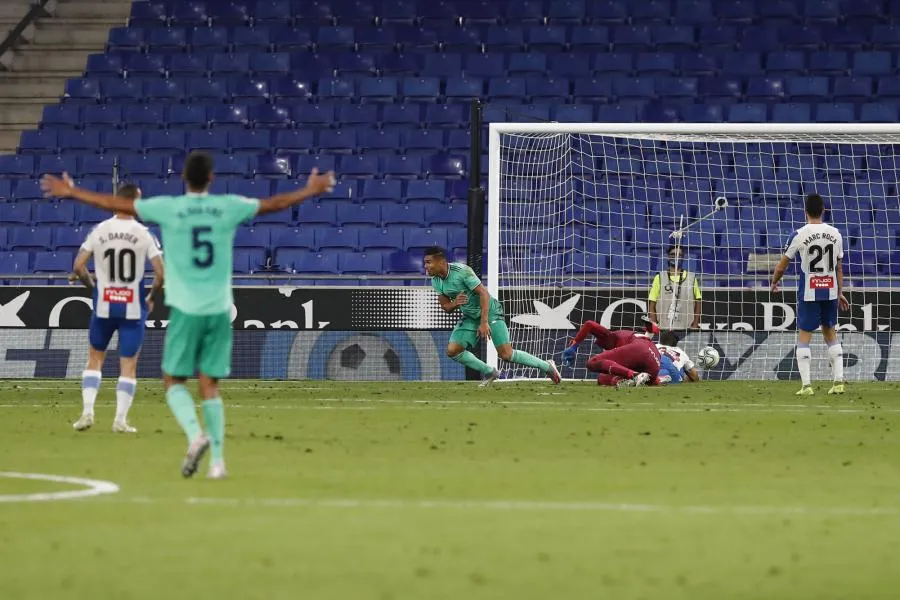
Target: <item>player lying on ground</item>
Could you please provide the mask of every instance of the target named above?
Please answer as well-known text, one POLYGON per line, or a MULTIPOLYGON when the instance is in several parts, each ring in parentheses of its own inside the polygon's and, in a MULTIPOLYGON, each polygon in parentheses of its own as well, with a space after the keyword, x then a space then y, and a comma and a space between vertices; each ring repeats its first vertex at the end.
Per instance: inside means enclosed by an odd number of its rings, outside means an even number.
POLYGON ((451 359, 484 375, 481 387, 488 386, 500 376, 500 371, 491 367, 476 357, 469 349, 476 346, 479 338, 492 341, 500 358, 506 361, 537 369, 558 384, 561 380, 559 372, 554 362, 542 360, 526 352, 512 349, 509 339, 509 333, 502 304, 488 292, 472 269, 463 263, 449 263, 444 249, 432 246, 424 251, 424 268, 431 281, 432 288, 438 293, 438 300, 442 309, 449 313, 458 309, 463 315, 453 330, 446 352, 451 359))
POLYGON ((314 168, 304 188, 264 200, 250 199, 233 195, 215 195, 207 192, 213 180, 213 160, 208 153, 194 151, 186 158, 182 176, 187 187, 185 195, 135 200, 97 193, 76 187, 66 173, 61 178, 45 174, 41 183, 45 195, 63 198, 70 197, 97 207, 139 217, 159 224, 167 247, 165 256, 166 284, 165 302, 171 309, 165 340, 162 366, 168 405, 187 436, 188 449, 180 472, 188 478, 195 473, 202 458, 211 445, 210 477, 217 479, 225 476, 224 450, 225 418, 217 381, 230 374, 232 342, 231 311, 232 304, 233 241, 239 224, 260 214, 280 211, 307 199, 332 190, 335 183, 334 173, 319 174, 314 168), (185 386, 186 380, 197 374, 206 431, 200 426, 193 398, 185 386))
POLYGON ((595 343, 605 350, 611 350, 631 343, 636 336, 652 339, 653 336, 659 333, 659 327, 646 316, 642 316, 641 320, 643 327, 643 332, 638 332, 628 329, 611 330, 592 320, 588 320, 582 325, 570 344, 562 353, 562 364, 569 367, 573 367, 579 344, 585 340, 588 335, 593 335, 595 343))
POLYGON ((812 395, 814 391, 811 385, 811 353, 809 345, 814 331, 820 326, 827 345, 834 383, 827 393, 832 394, 844 394, 842 346, 837 338, 836 326, 839 306, 841 310, 849 310, 849 304, 843 293, 843 239, 841 233, 832 225, 823 223, 824 201, 817 193, 806 197, 805 208, 807 224, 796 231, 790 239, 782 257, 775 269, 771 282, 771 292, 778 292, 778 285, 791 261, 799 254, 801 258, 800 278, 798 283, 797 310, 798 340, 796 358, 803 386, 795 395, 812 395))
POLYGON ((658 379, 658 384, 676 384, 686 380, 690 382, 700 382, 700 377, 695 367, 694 363, 686 352, 677 346, 679 340, 676 334, 670 331, 666 331, 661 334, 657 348, 660 353, 661 367, 658 379))
MULTIPOLYGON (((115 432, 137 432, 126 420, 136 391, 136 366, 144 335, 145 323, 148 313, 152 310, 153 296, 163 285, 163 265, 159 243, 145 226, 126 213, 116 212, 114 216, 97 225, 86 238, 75 260, 71 280, 77 278, 92 292, 93 308, 89 329, 89 352, 87 365, 82 375, 82 390, 83 410, 81 416, 72 426, 79 431, 88 430, 94 423, 94 407, 102 377, 102 368, 110 340, 116 331, 119 335, 120 374, 116 390, 116 415, 111 429, 115 432), (151 262, 155 274, 150 292, 146 295, 143 283, 146 260, 151 262), (87 268, 87 264, 93 255, 95 262, 96 285, 87 268)), ((140 190, 134 184, 122 184, 117 191, 117 196, 134 201, 140 197, 140 190)))

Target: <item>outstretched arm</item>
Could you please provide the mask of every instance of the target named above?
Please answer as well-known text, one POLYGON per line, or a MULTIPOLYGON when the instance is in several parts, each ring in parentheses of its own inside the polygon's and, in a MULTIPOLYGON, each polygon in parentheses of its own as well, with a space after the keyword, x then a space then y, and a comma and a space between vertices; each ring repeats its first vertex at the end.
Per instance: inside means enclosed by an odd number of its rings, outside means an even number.
POLYGON ((318 169, 313 169, 304 187, 295 191, 274 196, 260 202, 257 214, 262 214, 280 211, 320 194, 332 191, 336 182, 334 170, 320 175, 318 169))
POLYGON ((87 204, 107 210, 120 212, 135 216, 134 200, 117 196, 93 192, 76 186, 73 180, 67 173, 63 173, 62 178, 51 175, 44 175, 41 180, 41 188, 46 197, 71 198, 87 204))

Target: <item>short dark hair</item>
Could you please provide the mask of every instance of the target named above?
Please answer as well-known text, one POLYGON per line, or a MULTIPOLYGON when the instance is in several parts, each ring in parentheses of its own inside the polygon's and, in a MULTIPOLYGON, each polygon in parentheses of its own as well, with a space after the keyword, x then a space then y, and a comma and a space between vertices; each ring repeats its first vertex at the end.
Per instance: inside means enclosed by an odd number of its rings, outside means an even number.
POLYGON ((205 152, 199 151, 192 151, 187 157, 184 164, 183 173, 183 179, 187 183, 189 190, 196 191, 201 191, 206 189, 212 181, 213 169, 214 165, 211 155, 205 152))
POLYGON ((806 197, 805 204, 805 211, 810 217, 817 218, 821 218, 825 208, 824 200, 819 194, 810 194, 806 197))
POLYGON ((438 246, 426 247, 423 253, 424 256, 436 256, 446 258, 447 254, 445 250, 438 246))
POLYGON ((679 337, 673 331, 668 330, 661 332, 660 339, 660 343, 666 346, 677 346, 679 341, 679 337))
POLYGON ((678 250, 683 257, 683 253, 684 254, 683 250, 681 246, 671 245, 667 247, 666 253, 667 255, 671 254, 673 251, 678 250))
POLYGON ((140 193, 140 188, 136 184, 130 183, 123 183, 118 186, 116 191, 116 195, 120 197, 132 200, 136 200, 140 193))

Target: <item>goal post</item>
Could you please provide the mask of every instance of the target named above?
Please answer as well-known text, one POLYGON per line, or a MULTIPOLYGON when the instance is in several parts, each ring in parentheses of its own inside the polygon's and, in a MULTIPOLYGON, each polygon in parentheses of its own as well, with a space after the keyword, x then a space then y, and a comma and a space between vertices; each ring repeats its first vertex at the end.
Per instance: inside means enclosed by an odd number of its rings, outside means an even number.
MULTIPOLYGON (((900 312, 892 309, 900 297, 900 124, 491 123, 489 131, 487 286, 505 305, 513 345, 543 358, 557 358, 582 322, 591 319, 611 327, 636 327, 640 317, 655 308, 659 325, 680 334, 682 347, 694 356, 701 346, 715 346, 723 357, 718 367, 704 374, 709 379, 796 379, 796 265, 792 266, 776 294, 769 291, 770 275, 793 231, 804 223, 803 197, 812 192, 824 196, 827 218, 844 236, 843 272, 852 309, 839 315, 839 329, 845 353, 845 379, 861 381, 896 378, 900 361, 900 341, 892 338, 900 326, 900 312), (701 327, 694 327, 696 310, 701 327)), ((813 344, 813 378, 831 379, 824 344, 817 334, 813 344)), ((581 345, 574 369, 565 370, 564 378, 591 378, 583 363, 595 350, 589 340, 581 345)), ((511 377, 538 378, 537 371, 504 364, 511 377)), ((488 362, 497 365, 497 354, 489 347, 488 362)))

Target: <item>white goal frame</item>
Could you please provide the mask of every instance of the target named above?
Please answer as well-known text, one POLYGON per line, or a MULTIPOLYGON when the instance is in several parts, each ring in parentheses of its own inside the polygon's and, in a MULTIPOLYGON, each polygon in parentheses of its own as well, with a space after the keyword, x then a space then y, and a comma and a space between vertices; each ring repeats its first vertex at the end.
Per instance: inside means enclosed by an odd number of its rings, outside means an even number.
MULTIPOLYGON (((500 252, 501 144, 501 134, 507 133, 534 134, 595 134, 622 137, 689 136, 692 141, 705 135, 716 136, 715 141, 722 141, 721 136, 733 135, 740 136, 742 142, 772 142, 772 136, 799 135, 806 141, 829 143, 839 142, 841 136, 892 135, 900 136, 900 124, 886 123, 846 123, 842 124, 794 123, 558 123, 554 122, 534 123, 496 122, 489 124, 488 144, 489 148, 487 207, 488 222, 487 253, 487 289, 495 297, 499 297, 500 265, 499 256, 500 252)), ((488 342, 487 347, 487 363, 497 369, 498 357, 495 348, 488 342)))

